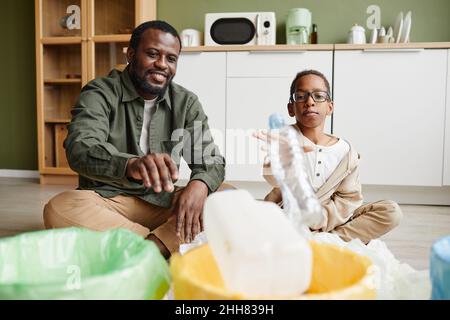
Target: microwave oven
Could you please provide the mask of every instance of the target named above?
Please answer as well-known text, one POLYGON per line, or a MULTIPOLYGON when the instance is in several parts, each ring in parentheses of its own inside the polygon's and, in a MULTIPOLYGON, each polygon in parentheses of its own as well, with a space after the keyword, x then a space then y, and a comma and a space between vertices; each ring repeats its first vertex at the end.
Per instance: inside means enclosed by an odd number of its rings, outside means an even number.
POLYGON ((234 13, 207 13, 205 16, 205 46, 231 45, 275 45, 276 41, 276 20, 274 12, 238 12, 234 13))

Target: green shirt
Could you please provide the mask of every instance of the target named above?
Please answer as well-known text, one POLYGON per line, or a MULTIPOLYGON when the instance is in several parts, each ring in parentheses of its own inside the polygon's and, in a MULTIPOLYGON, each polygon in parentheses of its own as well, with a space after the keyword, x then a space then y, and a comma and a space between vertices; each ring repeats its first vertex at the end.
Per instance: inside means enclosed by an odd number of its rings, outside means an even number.
MULTIPOLYGON (((126 165, 130 158, 144 155, 139 146, 142 127, 145 101, 137 92, 128 74, 128 68, 123 72, 113 70, 108 77, 94 79, 84 86, 72 111, 72 119, 68 127, 68 135, 64 143, 67 157, 70 167, 79 174, 79 189, 93 190, 105 197, 112 197, 119 194, 134 195, 150 203, 169 208, 173 195, 164 191, 156 193, 151 189, 146 189, 142 182, 126 177, 126 165)), ((185 159, 192 171, 190 180, 201 180, 207 185, 210 193, 215 191, 224 180, 225 168, 225 160, 220 154, 209 132, 208 119, 196 95, 179 85, 172 82, 168 87, 164 95, 157 100, 154 113, 151 118, 149 132, 149 148, 151 153, 169 153, 179 168, 181 156, 185 159)))

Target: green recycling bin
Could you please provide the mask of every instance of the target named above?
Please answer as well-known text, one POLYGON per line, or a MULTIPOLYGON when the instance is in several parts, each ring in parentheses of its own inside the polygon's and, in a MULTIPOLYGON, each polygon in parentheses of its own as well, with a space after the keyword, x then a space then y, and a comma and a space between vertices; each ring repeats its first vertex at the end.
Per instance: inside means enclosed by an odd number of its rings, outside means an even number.
POLYGON ((155 244, 125 229, 116 229, 104 232, 97 232, 79 228, 66 228, 26 233, 13 237, 0 239, 0 299, 162 299, 170 287, 170 274, 168 265, 155 244))

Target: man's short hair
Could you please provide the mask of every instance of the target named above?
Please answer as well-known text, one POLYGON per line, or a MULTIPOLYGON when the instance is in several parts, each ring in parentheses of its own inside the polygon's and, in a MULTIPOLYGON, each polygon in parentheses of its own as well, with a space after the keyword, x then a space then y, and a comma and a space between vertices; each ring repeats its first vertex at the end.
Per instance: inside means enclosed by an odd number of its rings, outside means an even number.
POLYGON ((325 83, 329 99, 331 99, 330 85, 325 75, 320 72, 316 70, 310 69, 312 70, 304 70, 298 73, 294 79, 291 84, 290 91, 290 102, 292 102, 292 97, 295 91, 296 87, 296 83, 301 77, 309 75, 315 75, 323 79, 324 83, 325 83))
POLYGON ((153 20, 151 21, 145 22, 136 27, 133 31, 131 37, 130 41, 129 46, 135 50, 136 50, 140 42, 143 33, 148 29, 156 29, 170 34, 177 38, 180 44, 180 51, 181 49, 181 40, 177 31, 175 28, 166 22, 161 20, 153 20))

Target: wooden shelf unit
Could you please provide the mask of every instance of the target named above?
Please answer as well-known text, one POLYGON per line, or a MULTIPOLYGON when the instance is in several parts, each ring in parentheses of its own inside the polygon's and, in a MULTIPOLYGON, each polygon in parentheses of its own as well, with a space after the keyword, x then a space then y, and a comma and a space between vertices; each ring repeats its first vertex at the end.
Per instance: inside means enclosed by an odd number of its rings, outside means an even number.
POLYGON ((57 123, 66 124, 70 123, 70 118, 46 118, 45 121, 45 123, 57 123))
POLYGON ((127 64, 126 54, 126 50, 128 46, 128 42, 110 42, 106 43, 100 42, 101 43, 94 42, 95 53, 94 57, 98 57, 95 60, 95 64, 93 70, 93 77, 106 76, 113 67, 117 69, 121 66, 127 64))
POLYGON ((83 10, 85 5, 84 6, 85 0, 42 0, 44 1, 39 1, 41 9, 43 9, 39 11, 42 24, 40 27, 42 37, 81 37, 82 35, 83 28, 70 30, 66 28, 61 27, 61 20, 69 14, 66 11, 70 5, 76 5, 83 10))
POLYGON ((124 50, 128 45, 132 29, 144 21, 156 19, 156 0, 35 0, 36 46, 36 83, 38 143, 38 155, 40 178, 41 184, 76 184, 77 175, 69 168, 63 146, 63 142, 67 134, 67 125, 70 121, 70 112, 83 86, 95 77, 107 75, 112 68, 122 69, 126 62, 124 50), (72 13, 66 9, 71 5, 79 6, 81 20, 80 29, 70 30, 62 27, 62 20, 72 13))
POLYGON ((82 40, 83 42, 83 38, 81 36, 77 36, 71 37, 72 36, 69 36, 65 37, 43 37, 41 41, 42 44, 56 44, 60 45, 65 44, 74 44, 81 43, 82 40))
POLYGON ((62 79, 56 78, 49 78, 51 79, 46 79, 44 80, 44 84, 53 85, 60 85, 77 84, 81 84, 81 78, 79 79, 68 79, 60 78, 62 79))

